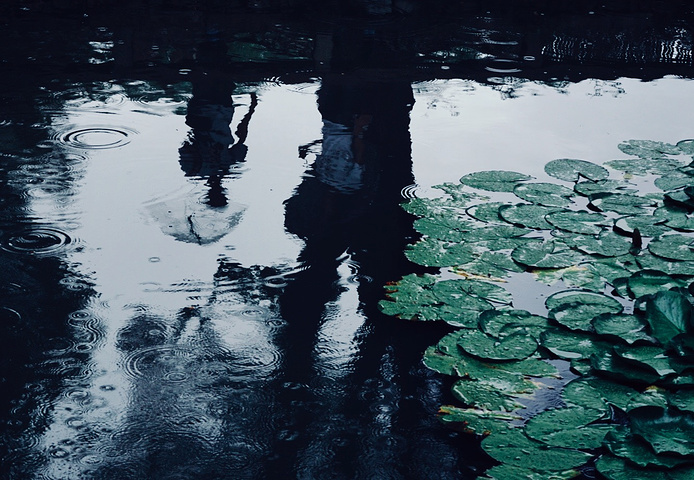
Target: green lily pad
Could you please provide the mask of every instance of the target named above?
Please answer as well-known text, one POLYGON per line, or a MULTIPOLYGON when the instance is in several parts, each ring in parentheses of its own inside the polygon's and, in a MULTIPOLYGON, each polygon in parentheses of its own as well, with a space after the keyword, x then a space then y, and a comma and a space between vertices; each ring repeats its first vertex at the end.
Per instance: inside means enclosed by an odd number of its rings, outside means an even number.
POLYGON ((499 208, 507 204, 503 202, 487 202, 485 203, 477 204, 467 208, 466 213, 471 217, 476 220, 487 223, 497 223, 503 221, 499 214, 499 208))
POLYGON ((470 187, 493 192, 512 192, 517 183, 532 179, 532 177, 521 173, 509 171, 495 170, 493 171, 483 171, 471 173, 464 176, 460 179, 461 183, 470 187))
POLYGON ((694 176, 684 172, 677 170, 664 175, 658 178, 654 182, 655 186, 664 191, 673 191, 682 188, 694 185, 694 176))
POLYGON ((607 404, 612 405, 626 412, 629 405, 635 397, 641 394, 632 387, 593 376, 574 379, 566 385, 562 392, 562 397, 567 404, 581 406, 589 408, 607 411, 607 404))
POLYGON ((653 255, 651 255, 647 252, 643 253, 637 257, 636 260, 640 268, 651 270, 658 270, 670 275, 694 276, 694 262, 686 261, 670 260, 653 255))
POLYGON ((547 317, 572 330, 591 331, 593 328, 591 323, 594 318, 602 314, 614 314, 621 313, 623 309, 622 304, 613 298, 599 293, 569 290, 556 293, 547 298, 545 303, 549 311, 547 317))
POLYGON ((464 209, 457 203, 447 198, 412 198, 403 203, 401 206, 406 212, 419 217, 423 217, 445 215, 460 215, 464 213, 464 209))
POLYGON ((454 215, 443 215, 429 216, 415 220, 414 227, 417 231, 432 238, 444 241, 453 242, 459 242, 464 239, 466 233, 475 228, 474 223, 465 219, 461 219, 454 215))
POLYGON ((548 207, 540 205, 526 204, 505 205, 499 208, 499 216, 506 222, 516 225, 520 225, 527 228, 536 229, 551 229, 554 227, 546 221, 544 217, 548 214, 559 211, 564 211, 553 207, 548 207))
POLYGON ((513 192, 516 196, 531 203, 549 207, 568 207, 572 202, 571 198, 574 196, 574 191, 564 186, 551 183, 540 182, 534 183, 527 183, 516 185, 513 192))
POLYGON ((518 419, 518 417, 505 412, 485 411, 477 409, 462 408, 446 405, 439 407, 439 419, 443 422, 449 424, 453 424, 468 433, 485 436, 510 428, 509 422, 518 419))
POLYGON ((569 232, 588 235, 598 235, 608 223, 607 218, 601 214, 597 213, 591 213, 583 211, 561 211, 547 214, 545 217, 546 221, 556 228, 569 232))
POLYGON ((523 333, 536 338, 550 326, 546 318, 538 315, 534 315, 524 310, 510 309, 512 310, 489 310, 480 315, 479 320, 479 325, 483 332, 493 337, 502 338, 515 333, 523 333))
POLYGON ((633 155, 644 158, 657 158, 663 156, 664 154, 673 155, 678 155, 682 153, 680 149, 675 145, 663 142, 650 140, 629 140, 619 144, 618 147, 622 152, 629 155, 633 155))
POLYGON ((663 175, 683 166, 683 163, 677 159, 668 157, 661 157, 659 158, 647 158, 627 159, 613 160, 605 162, 606 165, 616 170, 635 175, 644 176, 648 174, 663 175))
POLYGON ((687 411, 694 414, 694 390, 687 389, 683 389, 673 393, 669 396, 669 400, 672 406, 674 406, 683 411, 687 411))
POLYGON ((548 329, 540 335, 540 345, 558 357, 566 360, 577 359, 588 359, 592 355, 599 352, 608 351, 611 347, 611 343, 599 339, 595 335, 578 332, 555 329, 548 329))
POLYGON ((694 261, 694 237, 677 234, 663 235, 649 243, 648 248, 651 253, 660 257, 672 260, 694 261))
POLYGON ((574 233, 569 233, 558 231, 553 232, 553 236, 565 243, 570 247, 580 251, 588 255, 598 255, 606 257, 615 257, 624 255, 629 253, 633 246, 632 241, 609 230, 604 230, 597 236, 574 233))
POLYGON ((609 179, 604 179, 597 181, 585 181, 579 182, 574 185, 574 191, 583 196, 589 197, 596 194, 629 193, 635 193, 638 191, 632 186, 634 185, 624 181, 609 179))
POLYGON ((590 265, 582 265, 566 267, 562 269, 546 270, 537 270, 533 272, 537 280, 548 285, 552 285, 560 280, 564 283, 566 287, 584 289, 599 292, 604 291, 606 281, 595 268, 590 265))
POLYGON ((604 454, 597 460, 595 465, 598 472, 609 480, 634 480, 638 479, 659 480, 670 480, 665 471, 649 468, 641 468, 631 463, 626 459, 609 454, 604 454))
POLYGON ((493 385, 490 385, 482 381, 468 380, 458 380, 453 386, 452 391, 453 395, 465 405, 487 411, 502 411, 509 412, 523 408, 523 404, 519 403, 515 397, 500 390, 493 385))
POLYGON ((502 338, 497 338, 489 336, 478 330, 468 330, 463 333, 459 342, 459 346, 468 353, 478 358, 485 360, 520 360, 531 356, 537 348, 537 342, 533 336, 520 333, 514 333, 502 338))
POLYGON ((589 454, 576 450, 548 446, 547 444, 533 440, 524 435, 520 429, 510 429, 487 437, 482 442, 482 448, 494 459, 505 464, 529 469, 540 472, 562 471, 583 465, 591 458, 589 454))
POLYGON ((637 299, 643 296, 655 294, 661 291, 668 290, 672 288, 685 286, 684 282, 678 280, 663 272, 656 270, 643 270, 633 274, 627 281, 628 292, 631 298, 637 299))
POLYGON ((647 323, 643 318, 633 315, 608 313, 599 315, 593 318, 592 323, 594 329, 597 334, 604 336, 610 336, 623 341, 630 345, 638 341, 650 341, 651 337, 646 333, 647 323))
POLYGON ((440 190, 448 194, 455 203, 456 204, 461 207, 467 206, 470 202, 479 200, 482 196, 475 192, 469 192, 466 188, 466 186, 460 183, 446 182, 442 184, 434 185, 433 188, 440 190))
POLYGON ((423 359, 423 362, 428 368, 444 375, 455 376, 461 376, 458 371, 457 366, 459 361, 458 357, 443 353, 436 348, 436 346, 431 346, 426 349, 423 359))
POLYGON ((656 294, 646 302, 646 318, 650 327, 652 336, 665 345, 676 336, 686 331, 692 320, 692 306, 688 299, 680 293, 675 291, 664 291, 656 294))
POLYGON ((538 472, 530 469, 517 467, 517 466, 503 464, 492 467, 485 472, 485 478, 490 478, 494 480, 569 480, 581 475, 579 471, 572 469, 556 472, 538 472))
POLYGON ((658 346, 647 345, 631 346, 618 345, 614 347, 614 352, 622 359, 636 363, 642 368, 649 367, 657 375, 662 377, 667 375, 674 374, 675 370, 671 366, 668 356, 663 348, 658 346))
POLYGON ((649 386, 637 396, 633 397, 627 406, 626 411, 645 406, 656 406, 664 408, 667 408, 669 404, 666 390, 662 388, 653 386, 649 386))
POLYGON ((638 215, 623 217, 615 220, 613 228, 616 233, 633 237, 635 230, 639 231, 641 236, 650 237, 657 237, 664 233, 671 231, 670 228, 664 225, 665 220, 651 215, 638 215))
POLYGON ((689 155, 694 155, 694 139, 686 139, 680 141, 676 144, 677 148, 684 154, 689 155))
POLYGON ((440 301, 450 305, 455 305, 460 302, 464 302, 460 306, 465 306, 467 301, 467 297, 469 297, 500 305, 512 305, 512 296, 506 289, 499 285, 486 281, 470 279, 454 279, 452 280, 445 280, 438 282, 432 286, 432 291, 440 301))
POLYGON ((640 367, 632 362, 627 361, 615 354, 609 353, 603 353, 601 356, 593 355, 591 358, 591 367, 602 375, 617 381, 641 386, 650 385, 660 380, 661 376, 657 374, 650 368, 644 367, 640 367))
POLYGON ((694 211, 694 187, 690 186, 679 190, 669 192, 663 195, 663 201, 666 207, 674 209, 681 209, 686 213, 694 211))
POLYGON ((673 408, 667 409, 656 407, 643 407, 629 411, 632 432, 642 437, 648 442, 656 453, 673 453, 689 457, 694 461, 694 414, 677 410, 673 408))
POLYGON ((416 243, 407 247, 404 253, 407 258, 414 263, 425 266, 448 267, 462 264, 475 260, 475 255, 467 245, 458 243, 453 243, 432 238, 425 238, 420 240, 416 243))
POLYGON ((589 198, 591 205, 601 211, 608 212, 613 212, 624 215, 639 215, 645 213, 647 207, 656 207, 655 203, 651 199, 633 194, 610 194, 608 195, 595 195, 589 198))
POLYGON ((588 425, 604 417, 606 411, 579 407, 567 407, 547 410, 533 417, 526 423, 525 432, 528 437, 548 444, 555 447, 586 449, 592 449, 599 448, 606 433, 611 430, 613 426, 602 424, 588 425))
POLYGON ((563 268, 575 265, 582 261, 584 257, 581 253, 577 252, 561 242, 551 240, 546 242, 535 242, 520 246, 514 249, 511 253, 511 258, 519 264, 532 268, 547 268, 552 269, 563 268))
POLYGON ((595 181, 607 179, 609 177, 609 173, 605 168, 591 162, 583 160, 571 159, 557 159, 549 162, 544 166, 545 172, 550 176, 562 180, 570 182, 578 182, 582 177, 589 180, 595 181))
POLYGON ((651 467, 669 469, 687 463, 686 457, 671 455, 659 455, 654 452, 649 443, 640 437, 630 433, 628 429, 624 427, 616 427, 605 436, 605 444, 611 453, 616 456, 625 459, 641 468, 647 468, 651 467))

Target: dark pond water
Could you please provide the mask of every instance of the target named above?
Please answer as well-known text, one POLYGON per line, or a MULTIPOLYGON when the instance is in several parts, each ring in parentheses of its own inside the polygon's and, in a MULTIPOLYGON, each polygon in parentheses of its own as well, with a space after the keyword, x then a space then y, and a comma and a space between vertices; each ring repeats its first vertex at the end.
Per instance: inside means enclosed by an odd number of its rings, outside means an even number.
MULTIPOLYGON (((602 162, 620 154, 615 145, 631 137, 673 142, 694 136, 694 85, 692 81, 692 9, 683 2, 552 2, 282 1, 123 1, 5 1, 0 8, 0 475, 4 479, 468 479, 491 465, 473 440, 443 427, 435 417, 439 405, 453 402, 448 381, 421 365, 422 351, 446 333, 446 327, 400 321, 378 313, 384 284, 419 269, 401 254, 414 239, 413 220, 398 207, 406 197, 436 194, 432 186, 480 169, 513 169, 541 177, 545 161, 566 156, 602 162)), ((530 285, 513 286, 519 308, 536 309, 539 299, 530 285)))

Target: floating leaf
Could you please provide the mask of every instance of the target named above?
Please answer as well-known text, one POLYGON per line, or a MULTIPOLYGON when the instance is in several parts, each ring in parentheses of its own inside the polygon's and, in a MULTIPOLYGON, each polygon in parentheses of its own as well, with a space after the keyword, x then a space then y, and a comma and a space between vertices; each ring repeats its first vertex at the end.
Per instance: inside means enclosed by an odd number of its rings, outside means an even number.
POLYGON ((574 191, 579 194, 587 197, 598 194, 611 193, 635 193, 638 191, 633 188, 633 184, 622 181, 610 179, 604 179, 597 181, 585 181, 579 182, 574 185, 574 191))
POLYGON ((691 321, 692 309, 691 304, 685 296, 680 293, 673 291, 664 291, 656 294, 646 302, 646 306, 647 320, 650 326, 652 336, 665 345, 674 337, 686 331, 691 321))
POLYGON ((664 225, 665 220, 649 215, 638 215, 636 216, 629 216, 616 219, 614 223, 614 231, 619 234, 628 236, 632 239, 636 229, 639 229, 640 235, 645 236, 655 237, 671 230, 664 225))
POLYGON ((489 310, 480 315, 479 320, 480 329, 485 333, 494 337, 501 338, 514 333, 523 333, 538 337, 540 333, 548 328, 548 322, 545 317, 534 315, 524 310, 489 310))
POLYGON ((573 190, 561 185, 541 182, 535 183, 526 183, 517 185, 512 192, 520 198, 534 204, 550 207, 568 207, 572 202, 571 198, 574 194, 573 190))
POLYGON ((499 215, 505 221, 512 224, 534 229, 549 229, 554 228, 544 218, 547 214, 559 211, 564 211, 553 207, 547 207, 540 205, 526 204, 522 204, 509 205, 503 206, 499 208, 499 215))
POLYGON ((613 455, 620 457, 642 468, 652 467, 669 469, 687 463, 687 459, 681 456, 669 455, 659 455, 654 452, 649 443, 640 437, 630 433, 628 429, 624 427, 617 427, 607 434, 605 438, 605 444, 613 455))
POLYGON ((694 261, 694 238, 688 236, 677 234, 672 234, 659 237, 648 244, 649 251, 655 255, 668 259, 675 260, 694 261))
POLYGON ((694 461, 694 414, 687 412, 683 412, 673 408, 667 409, 656 407, 643 407, 629 411, 632 432, 644 438, 651 446, 656 453, 674 453, 689 457, 694 461))
POLYGON ((645 345, 627 347, 622 345, 616 345, 613 351, 621 358, 638 364, 640 368, 650 367, 655 374, 662 377, 676 372, 671 366, 668 356, 662 347, 645 345))
POLYGON ((528 437, 546 443, 551 446, 560 447, 586 449, 592 449, 599 448, 606 433, 611 430, 612 426, 602 424, 594 425, 587 425, 602 418, 605 414, 605 410, 590 409, 579 407, 570 407, 547 410, 533 417, 526 423, 525 432, 528 437))
POLYGON ((533 268, 548 268, 552 269, 568 267, 577 264, 583 259, 583 255, 571 249, 561 242, 550 241, 540 243, 536 242, 520 246, 514 249, 511 254, 511 258, 516 262, 522 265, 533 268))
POLYGON ((518 429, 511 429, 486 437, 482 442, 482 448, 494 459, 505 464, 529 469, 540 472, 546 472, 561 471, 583 465, 590 459, 591 455, 580 451, 554 447, 549 447, 545 444, 528 438, 518 429))
POLYGON ((477 409, 461 408, 445 405, 439 408, 439 419, 445 423, 454 424, 467 433, 475 434, 484 436, 510 428, 508 422, 519 418, 506 412, 484 411, 477 409))
POLYGON ((465 186, 459 183, 446 182, 432 187, 441 190, 450 196, 460 208, 465 206, 472 201, 478 200, 482 197, 477 193, 467 191, 465 186))
POLYGON ((469 216, 479 221, 487 223, 496 223, 502 221, 499 212, 499 207, 506 205, 504 202, 488 202, 471 206, 465 211, 469 216))
POLYGON ((507 394, 499 389, 495 385, 490 385, 482 381, 468 380, 459 380, 453 385, 452 390, 453 395, 459 400, 466 405, 480 409, 490 411, 504 411, 508 412, 523 408, 523 404, 519 403, 514 396, 507 394))
POLYGON ((533 336, 528 335, 521 333, 514 333, 499 339, 485 334, 478 330, 468 330, 463 333, 459 342, 459 346, 468 353, 483 360, 520 360, 531 356, 537 348, 537 342, 533 336))
POLYGON ((593 163, 584 160, 570 159, 556 159, 547 163, 544 168, 546 173, 552 177, 562 180, 571 182, 575 182, 579 181, 581 177, 594 181, 602 180, 609 177, 609 173, 605 168, 593 163))
POLYGON ((560 358, 568 360, 575 359, 588 359, 591 355, 605 351, 607 351, 611 348, 611 344, 603 340, 599 340, 596 336, 579 332, 554 329, 547 329, 540 337, 540 344, 555 355, 560 358))
POLYGON ((475 255, 467 245, 440 240, 432 238, 425 238, 420 240, 416 243, 407 247, 404 253, 407 258, 414 263, 425 266, 449 267, 466 263, 475 259, 475 255))
POLYGON ((605 164, 616 170, 635 175, 643 176, 647 174, 652 174, 661 175, 675 170, 683 166, 682 162, 674 158, 663 157, 659 158, 645 158, 629 159, 613 160, 605 162, 605 164))
POLYGON ((685 286, 684 282, 678 280, 663 272, 656 270, 650 270, 646 269, 635 273, 627 280, 628 291, 631 298, 637 299, 646 295, 651 295, 666 290, 677 287, 681 287, 685 286))
POLYGON ((501 464, 493 467, 485 472, 485 478, 489 477, 494 480, 570 480, 580 475, 579 471, 571 469, 557 472, 538 472, 533 470, 505 464, 501 464))
POLYGON ((634 480, 638 479, 659 480, 672 480, 666 475, 665 471, 652 469, 641 468, 631 463, 625 459, 609 454, 604 454, 596 462, 595 466, 599 473, 609 480, 634 480))
POLYGON ((465 185, 482 190, 497 192, 512 192, 517 183, 529 180, 533 177, 521 173, 509 171, 496 170, 492 171, 483 171, 471 173, 464 176, 459 181, 465 185))
POLYGON ((433 346, 426 349, 423 359, 424 364, 430 369, 442 374, 452 376, 460 376, 457 369, 458 362, 458 358, 448 354, 443 353, 433 346))
POLYGON ((429 216, 415 220, 414 227, 417 231, 432 238, 450 242, 460 242, 465 238, 465 234, 475 227, 474 223, 457 216, 449 215, 438 215, 434 216, 429 216))
POLYGON ((512 296, 504 287, 486 281, 469 279, 456 279, 452 280, 444 280, 437 283, 432 286, 432 290, 439 300, 453 306, 462 301, 461 307, 467 304, 466 297, 471 297, 485 301, 503 305, 510 305, 512 302, 512 296))
POLYGON ((632 194, 611 194, 607 195, 595 195, 590 198, 590 202, 593 207, 605 212, 613 212, 625 215, 639 215, 644 213, 646 207, 652 207, 656 206, 654 201, 648 198, 632 194))
POLYGON ((694 140, 692 139, 685 139, 687 140, 683 140, 679 141, 676 145, 679 150, 683 153, 689 155, 694 155, 694 140))
POLYGON ((604 353, 601 355, 593 355, 591 358, 591 367, 602 375, 603 375, 620 382, 629 382, 640 386, 653 384, 661 379, 660 375, 655 374, 651 368, 641 368, 637 365, 626 361, 617 355, 610 353, 604 353))
POLYGON ((638 391, 628 386, 595 377, 584 377, 573 380, 566 385, 562 392, 562 397, 567 404, 581 406, 600 410, 605 409, 607 404, 611 404, 620 409, 625 411, 634 398, 640 395, 638 391))
POLYGON ((598 272, 589 265, 581 265, 579 266, 571 266, 560 269, 548 270, 536 270, 533 272, 537 280, 547 285, 552 285, 561 279, 567 287, 572 287, 601 292, 605 289, 605 281, 598 272))
POLYGON ((670 395, 669 399, 671 404, 676 407, 680 410, 687 411, 694 414, 694 390, 686 390, 680 390, 670 395))
POLYGON ((554 236, 571 247, 589 255, 598 255, 608 257, 615 257, 624 255, 629 253, 633 246, 631 241, 608 230, 604 230, 598 236, 577 234, 578 233, 553 232, 554 236))
POLYGON ((685 209, 672 206, 665 206, 657 209, 654 213, 654 218, 661 219, 662 222, 669 227, 676 230, 689 231, 694 231, 694 214, 685 209))
POLYGON ((663 154, 676 155, 682 153, 678 147, 668 143, 650 140, 629 140, 619 144, 618 147, 622 152, 629 155, 633 155, 644 158, 658 158, 663 156, 663 154))
POLYGON ((465 212, 463 208, 456 202, 446 198, 411 198, 401 205, 404 210, 411 214, 421 217, 444 215, 459 215, 465 212))
POLYGON ((646 332, 647 324, 645 320, 634 315, 618 314, 613 314, 609 313, 599 315, 593 318, 592 323, 595 330, 599 335, 610 336, 630 344, 642 340, 652 340, 646 332))
POLYGON ((472 275, 501 278, 506 277, 511 272, 521 272, 524 270, 517 264, 505 253, 484 251, 469 262, 460 264, 453 268, 455 272, 462 275, 472 275))
POLYGON ((592 331, 592 327, 591 320, 601 314, 610 313, 614 314, 619 313, 623 310, 623 306, 616 299, 594 292, 569 291, 558 292, 548 297, 545 303, 549 311, 548 317, 572 330, 592 331))
POLYGON ((583 211, 561 211, 547 214, 545 217, 546 221, 556 228, 569 232, 590 235, 598 235, 608 223, 606 217, 598 213, 591 213, 583 211))
POLYGON ((647 253, 640 255, 636 258, 639 267, 643 269, 656 270, 661 271, 669 275, 675 275, 694 276, 694 262, 684 261, 670 260, 653 255, 647 253))
POLYGON ((681 171, 674 171, 657 178, 654 182, 655 186, 664 191, 671 191, 694 185, 694 176, 681 171))

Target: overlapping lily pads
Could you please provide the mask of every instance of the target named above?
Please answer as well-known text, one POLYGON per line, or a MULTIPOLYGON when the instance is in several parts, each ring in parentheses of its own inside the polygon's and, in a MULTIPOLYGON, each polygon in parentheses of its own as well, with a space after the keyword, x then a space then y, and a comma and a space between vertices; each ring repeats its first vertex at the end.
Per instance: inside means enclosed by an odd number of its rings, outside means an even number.
POLYGON ((387 287, 387 299, 379 303, 383 312, 411 320, 443 320, 458 329, 424 352, 424 365, 453 379, 452 393, 464 407, 444 406, 439 412, 442 422, 483 437, 482 448, 501 464, 488 470, 487 478, 561 479, 574 477, 582 465, 593 459, 598 471, 607 479, 648 478, 670 480, 694 479, 694 354, 694 234, 694 163, 687 165, 683 155, 694 155, 694 139, 673 144, 642 140, 625 141, 618 148, 635 158, 605 162, 621 176, 652 175, 662 193, 640 193, 637 188, 653 177, 635 184, 611 178, 609 169, 585 160, 557 159, 544 166, 548 176, 574 185, 568 186, 539 181, 519 172, 493 171, 470 173, 455 183, 439 185, 449 198, 411 200, 404 208, 421 218, 414 226, 424 237, 405 253, 414 263, 448 269, 462 278, 451 280, 439 275, 409 275, 387 287), (502 280, 516 281, 525 272, 532 272, 537 280, 556 288, 546 299, 544 313, 517 309, 502 280), (578 377, 570 382, 558 380, 557 361, 578 377), (559 384, 561 401, 543 405, 541 399, 556 398, 559 384), (493 203, 474 190, 495 193, 493 203))

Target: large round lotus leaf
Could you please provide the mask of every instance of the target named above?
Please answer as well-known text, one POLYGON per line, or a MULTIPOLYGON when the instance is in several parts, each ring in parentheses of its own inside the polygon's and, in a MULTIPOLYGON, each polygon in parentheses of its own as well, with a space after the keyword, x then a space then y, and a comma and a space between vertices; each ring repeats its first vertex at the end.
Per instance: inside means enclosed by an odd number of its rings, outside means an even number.
POLYGON ((563 471, 553 472, 539 472, 511 465, 501 464, 493 467, 485 472, 485 478, 489 478, 493 480, 569 480, 578 477, 579 471, 571 469, 563 471))
POLYGON ((671 480, 664 470, 640 468, 627 460, 610 454, 604 454, 596 461, 595 465, 598 472, 608 480, 671 480))
POLYGON ((439 305, 432 313, 436 314, 439 320, 441 320, 453 326, 463 328, 477 328, 478 320, 480 312, 479 310, 471 310, 461 309, 454 306, 446 305, 439 305))
POLYGON ((600 378, 594 377, 583 377, 571 381, 564 388, 562 392, 562 397, 567 404, 581 406, 594 409, 607 411, 606 405, 610 404, 624 411, 627 410, 628 406, 634 398, 640 395, 638 391, 628 386, 600 378))
POLYGON ((633 155, 644 158, 657 158, 663 156, 663 154, 674 155, 678 155, 682 153, 680 149, 675 145, 663 142, 650 140, 629 140, 619 144, 618 147, 622 152, 629 155, 633 155))
POLYGON ((484 381, 489 385, 493 385, 498 390, 519 395, 533 393, 538 387, 536 384, 526 378, 524 374, 516 371, 514 367, 518 366, 518 362, 508 362, 508 364, 499 362, 486 362, 476 358, 462 351, 458 356, 458 361, 455 368, 461 378, 465 378, 473 380, 484 381))
POLYGON ((537 348, 537 343, 534 337, 527 334, 517 333, 509 335, 500 339, 487 335, 478 330, 469 330, 462 335, 458 345, 468 353, 483 360, 501 361, 508 360, 518 360, 526 358, 533 354, 537 348))
POLYGON ((694 276, 694 262, 687 261, 669 260, 645 252, 645 254, 640 255, 636 259, 639 266, 644 269, 654 270, 658 270, 670 275, 694 276))
POLYGON ((524 310, 510 309, 512 310, 489 310, 480 315, 479 320, 479 326, 485 333, 494 337, 501 338, 514 333, 523 333, 537 338, 541 333, 549 327, 547 319, 544 317, 532 314, 524 310))
POLYGON ((641 236, 646 236, 655 237, 672 230, 669 227, 665 226, 662 218, 658 218, 651 215, 637 215, 635 216, 629 216, 620 218, 615 220, 613 230, 620 235, 625 235, 633 238, 635 230, 638 230, 641 236))
POLYGON ((605 436, 605 444, 610 452, 614 455, 627 460, 641 468, 653 467, 662 469, 663 468, 669 469, 683 464, 687 462, 686 457, 670 455, 659 455, 654 452, 649 443, 640 437, 630 433, 627 427, 618 426, 605 436))
POLYGON ((647 323, 643 318, 633 315, 608 313, 599 315, 592 320, 592 324, 596 333, 603 336, 610 336, 630 344, 640 340, 645 341, 651 340, 650 336, 646 333, 647 323))
POLYGON ((465 185, 482 190, 497 192, 512 192, 517 183, 529 180, 533 177, 521 173, 509 171, 495 170, 491 171, 483 171, 471 173, 464 176, 459 181, 465 185))
POLYGON ((591 365, 594 370, 607 377, 622 382, 626 382, 641 386, 650 385, 660 380, 661 376, 654 373, 652 369, 645 366, 642 368, 636 364, 625 360, 615 354, 607 353, 600 355, 593 355, 591 358, 591 365))
POLYGON ((662 347, 651 345, 628 346, 624 345, 618 345, 614 347, 614 352, 622 359, 633 362, 642 368, 650 367, 654 373, 660 376, 664 376, 675 373, 675 370, 671 367, 668 355, 662 347))
POLYGON ((540 472, 562 471, 583 465, 590 459, 591 455, 580 451, 555 447, 549 447, 544 443, 533 440, 525 436, 520 429, 510 429, 487 437, 483 440, 481 446, 490 456, 501 463, 534 470, 540 472))
POLYGON ((522 204, 509 205, 503 206, 499 208, 499 215, 505 221, 512 224, 534 229, 553 229, 552 225, 547 222, 544 218, 547 214, 560 211, 556 208, 539 205, 522 204))
POLYGON ((466 213, 471 217, 476 220, 488 223, 495 223, 503 221, 499 215, 499 207, 506 205, 504 202, 487 202, 485 203, 477 204, 467 208, 466 213))
POLYGON ((671 404, 679 409, 683 411, 687 411, 694 414, 694 390, 686 389, 682 389, 670 395, 669 399, 671 404))
POLYGON ((552 177, 562 180, 572 182, 578 182, 582 177, 589 180, 596 181, 605 179, 609 177, 609 172, 603 167, 588 161, 573 159, 556 159, 547 163, 544 168, 546 173, 552 177))
POLYGON ((540 345, 558 357, 566 360, 577 359, 586 359, 595 354, 599 354, 604 351, 608 351, 611 347, 611 343, 600 340, 594 335, 557 329, 547 329, 540 337, 540 345))
POLYGON ((694 185, 694 176, 680 171, 674 171, 657 178, 654 182, 655 186, 664 191, 671 191, 694 185))
POLYGON ((412 245, 408 246, 404 252, 406 257, 414 263, 425 266, 449 267, 450 266, 460 265, 474 260, 475 256, 468 245, 457 243, 453 243, 432 238, 425 238, 412 245))
POLYGON ((564 291, 551 295, 546 301, 546 305, 549 310, 547 317, 572 330, 592 331, 592 320, 599 315, 609 313, 615 314, 621 312, 623 308, 621 304, 613 298, 594 292, 564 291))
POLYGON ((694 237, 677 234, 672 234, 659 237, 648 244, 648 248, 651 253, 660 257, 672 260, 694 261, 694 237))
POLYGON ((535 242, 520 246, 514 249, 511 254, 511 258, 516 262, 531 268, 563 268, 575 265, 584 260, 584 255, 571 249, 563 243, 550 240, 546 242, 535 242))
POLYGON ((629 159, 611 160, 604 163, 613 169, 636 175, 654 174, 659 175, 665 174, 683 166, 682 162, 674 158, 664 157, 660 158, 645 158, 629 159))
POLYGON ((538 182, 534 183, 526 183, 517 185, 513 191, 516 196, 531 203, 551 207, 568 207, 572 202, 571 198, 575 195, 573 190, 561 185, 543 182, 538 182))
POLYGON ((454 305, 460 302, 466 302, 466 297, 472 297, 497 304, 508 305, 512 304, 512 296, 506 289, 493 283, 479 280, 469 279, 454 279, 441 281, 435 284, 432 289, 436 297, 442 302, 454 305))
POLYGON ((694 461, 694 414, 676 409, 665 409, 657 407, 642 407, 629 411, 632 432, 644 438, 651 446, 656 453, 674 453, 689 457, 694 461))
POLYGON ((519 418, 505 412, 485 411, 477 409, 461 408, 445 405, 439 408, 439 419, 443 422, 449 424, 453 424, 467 433, 475 434, 484 436, 508 429, 509 428, 509 421, 515 420, 519 418))
POLYGON ((512 260, 507 253, 484 251, 472 261, 454 266, 453 271, 460 275, 465 276, 476 275, 491 278, 502 278, 508 276, 510 272, 520 272, 525 271, 521 267, 512 260))
POLYGON ((606 217, 598 213, 591 213, 583 211, 560 211, 547 214, 545 217, 546 221, 556 228, 569 232, 590 235, 598 235, 609 223, 606 217))
POLYGON ((639 215, 645 213, 645 208, 655 206, 654 202, 650 199, 636 195, 628 194, 612 194, 610 195, 597 195, 590 197, 592 205, 601 211, 612 212, 625 215, 639 215))
POLYGON ((457 368, 458 358, 441 352, 434 345, 426 349, 423 359, 424 364, 430 369, 445 375, 455 376, 459 376, 457 368))
POLYGON ((570 247, 578 250, 588 255, 598 255, 606 257, 615 257, 624 255, 629 253, 633 246, 632 241, 609 230, 604 230, 598 236, 588 235, 558 231, 552 233, 554 237, 565 243, 570 247))
POLYGON ((508 412, 523 408, 523 404, 519 403, 513 396, 509 395, 495 387, 486 383, 473 380, 467 380, 463 379, 456 382, 452 388, 452 392, 455 397, 465 405, 483 410, 492 411, 506 411, 508 412))
POLYGON ((605 414, 604 410, 587 409, 582 407, 567 407, 547 410, 530 419, 525 425, 525 432, 528 437, 546 443, 551 446, 584 449, 592 449, 599 448, 605 435, 613 427, 606 425, 587 425, 602 418, 605 414))
POLYGON ((645 295, 650 295, 677 287, 684 287, 685 283, 683 281, 676 279, 665 273, 657 270, 643 270, 633 274, 627 281, 628 292, 631 298, 637 299, 645 295))
POLYGON ((646 319, 650 327, 651 335, 664 345, 666 344, 676 336, 687 331, 692 321, 692 308, 691 304, 686 296, 676 291, 663 291, 656 294, 651 298, 646 301, 646 319))
POLYGON ((677 148, 684 154, 689 155, 694 155, 694 139, 686 139, 680 141, 676 144, 677 148))
POLYGON ((464 219, 460 219, 455 216, 441 214, 443 215, 429 216, 418 219, 414 221, 414 226, 416 230, 424 235, 444 241, 455 242, 461 242, 465 237, 465 233, 475 228, 474 223, 464 219))
POLYGON ((610 179, 603 179, 605 180, 593 181, 585 181, 579 182, 574 185, 574 191, 579 194, 587 197, 598 194, 607 193, 634 193, 638 191, 633 188, 633 184, 622 181, 610 179))

